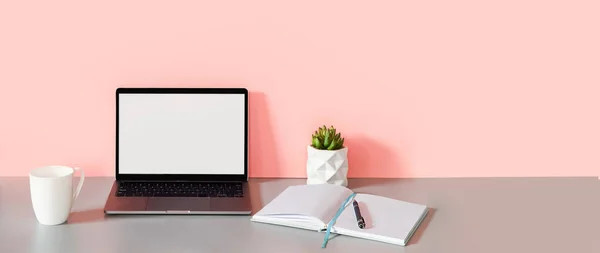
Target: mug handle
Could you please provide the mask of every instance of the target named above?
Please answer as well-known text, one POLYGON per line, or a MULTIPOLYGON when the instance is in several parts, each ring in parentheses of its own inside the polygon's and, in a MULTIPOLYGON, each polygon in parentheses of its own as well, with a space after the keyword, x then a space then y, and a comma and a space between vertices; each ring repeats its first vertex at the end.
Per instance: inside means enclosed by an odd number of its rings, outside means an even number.
POLYGON ((72 200, 74 202, 76 198, 77 198, 79 194, 81 189, 84 182, 85 176, 84 172, 82 169, 75 167, 74 169, 75 173, 77 171, 79 171, 81 175, 80 178, 78 185, 76 189, 76 190, 73 195, 72 200))

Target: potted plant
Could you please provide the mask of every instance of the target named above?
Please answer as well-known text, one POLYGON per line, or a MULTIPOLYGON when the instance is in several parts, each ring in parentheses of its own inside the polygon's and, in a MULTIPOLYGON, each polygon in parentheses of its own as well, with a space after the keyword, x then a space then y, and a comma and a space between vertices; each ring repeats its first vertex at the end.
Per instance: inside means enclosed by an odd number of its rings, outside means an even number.
POLYGON ((307 148, 308 153, 307 164, 307 184, 332 184, 344 186, 347 186, 348 160, 347 158, 348 150, 344 145, 344 139, 338 131, 332 126, 328 128, 324 125, 312 134, 312 139, 311 143, 307 148))

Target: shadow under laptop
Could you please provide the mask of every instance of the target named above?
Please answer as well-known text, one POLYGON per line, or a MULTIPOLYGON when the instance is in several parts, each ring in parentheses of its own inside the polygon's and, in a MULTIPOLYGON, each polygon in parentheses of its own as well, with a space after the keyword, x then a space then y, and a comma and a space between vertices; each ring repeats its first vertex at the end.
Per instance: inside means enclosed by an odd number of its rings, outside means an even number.
POLYGON ((99 208, 95 209, 80 211, 76 211, 71 213, 66 223, 68 224, 72 224, 89 223, 98 222, 102 221, 106 219, 103 209, 104 208, 99 208))
POLYGON ((260 189, 260 185, 257 183, 250 183, 249 185, 250 195, 250 199, 252 207, 252 210, 250 215, 253 215, 259 211, 263 208, 263 202, 260 189))

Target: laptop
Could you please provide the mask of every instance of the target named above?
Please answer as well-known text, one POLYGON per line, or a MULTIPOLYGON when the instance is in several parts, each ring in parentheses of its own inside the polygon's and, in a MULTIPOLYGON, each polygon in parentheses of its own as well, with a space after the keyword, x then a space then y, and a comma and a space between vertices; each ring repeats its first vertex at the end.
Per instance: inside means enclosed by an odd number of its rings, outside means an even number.
POLYGON ((244 88, 117 88, 116 93, 116 170, 115 179, 103 209, 106 214, 231 214, 248 215, 252 212, 248 182, 248 91, 244 88))

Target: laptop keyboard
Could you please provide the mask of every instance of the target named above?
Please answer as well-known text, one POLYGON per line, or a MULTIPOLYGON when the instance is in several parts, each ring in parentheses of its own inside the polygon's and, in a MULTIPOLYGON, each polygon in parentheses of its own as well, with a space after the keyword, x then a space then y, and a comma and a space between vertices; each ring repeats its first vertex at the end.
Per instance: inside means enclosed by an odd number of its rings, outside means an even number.
POLYGON ((211 183, 189 182, 120 182, 116 195, 119 197, 243 197, 242 183, 211 183))

